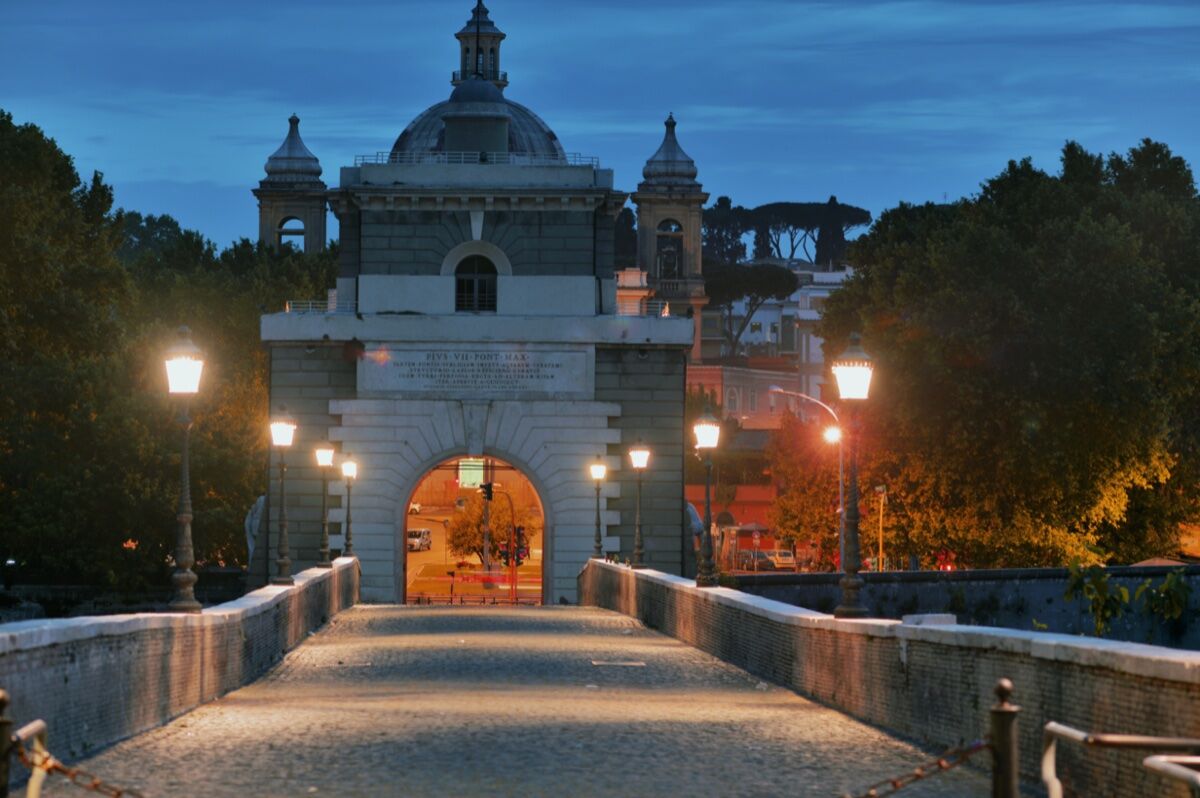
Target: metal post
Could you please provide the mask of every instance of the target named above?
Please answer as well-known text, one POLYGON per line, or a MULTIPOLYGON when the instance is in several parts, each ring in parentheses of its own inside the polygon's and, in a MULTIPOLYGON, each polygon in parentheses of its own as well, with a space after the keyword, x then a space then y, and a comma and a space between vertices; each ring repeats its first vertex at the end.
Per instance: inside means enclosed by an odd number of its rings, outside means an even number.
POLYGON ((593 558, 600 558, 604 556, 601 529, 601 513, 600 508, 601 486, 600 480, 595 480, 595 520, 594 543, 593 558))
POLYGON ((841 605, 835 608, 834 615, 838 618, 860 618, 868 616, 867 610, 861 605, 859 593, 863 583, 858 574, 861 567, 861 558, 859 540, 859 521, 857 473, 858 424, 856 418, 851 421, 848 432, 850 439, 850 465, 845 515, 847 559, 843 564, 844 575, 840 581, 842 592, 841 605))
POLYGON ((277 565, 277 574, 270 582, 276 585, 290 585, 295 583, 290 573, 291 561, 289 555, 288 524, 286 498, 286 448, 280 446, 279 483, 280 504, 278 521, 279 535, 277 565))
POLYGON ((0 689, 0 798, 6 798, 9 794, 10 764, 12 753, 12 741, 13 723, 7 716, 6 712, 9 704, 9 694, 5 691, 0 689))
POLYGON ((319 466, 322 478, 322 521, 321 542, 319 552, 320 556, 317 566, 324 568, 331 568, 329 533, 328 514, 328 466, 319 466))
POLYGON ((632 567, 636 569, 643 568, 644 548, 642 522, 642 469, 638 468, 636 478, 635 535, 632 567))
POLYGON ((343 552, 343 556, 350 557, 354 556, 352 540, 351 505, 353 479, 346 479, 346 502, 345 525, 345 547, 343 552))
POLYGON ((177 513, 177 531, 174 556, 176 566, 171 576, 175 592, 169 606, 170 610, 176 612, 198 613, 202 609, 194 594, 194 586, 198 578, 191 569, 194 564, 194 551, 191 526, 193 515, 190 494, 189 451, 191 420, 186 400, 182 405, 179 421, 183 434, 181 461, 181 487, 177 513))
MULTIPOLYGON (((490 507, 491 501, 485 493, 482 521, 483 527, 482 565, 485 573, 490 573, 491 569, 491 557, 490 552, 491 538, 490 515, 490 507)), ((494 490, 494 483, 491 483, 491 490, 494 490)), ((484 585, 486 590, 487 583, 485 578, 484 585)))
POLYGON ((839 490, 839 568, 844 570, 845 558, 845 512, 846 508, 845 495, 844 452, 844 436, 847 431, 843 430, 843 439, 839 439, 838 444, 839 490))
POLYGON ((991 708, 991 746, 993 757, 993 777, 992 794, 993 798, 1020 798, 1019 765, 1019 741, 1017 723, 1020 707, 1010 703, 1014 688, 1013 683, 1006 677, 997 682, 994 690, 999 702, 991 708))
POLYGON ((701 537, 700 561, 696 581, 697 587, 714 587, 718 585, 718 579, 715 565, 713 561, 713 545, 711 531, 712 522, 711 503, 711 488, 712 458, 706 451, 705 467, 706 471, 705 494, 705 509, 704 526, 701 537))

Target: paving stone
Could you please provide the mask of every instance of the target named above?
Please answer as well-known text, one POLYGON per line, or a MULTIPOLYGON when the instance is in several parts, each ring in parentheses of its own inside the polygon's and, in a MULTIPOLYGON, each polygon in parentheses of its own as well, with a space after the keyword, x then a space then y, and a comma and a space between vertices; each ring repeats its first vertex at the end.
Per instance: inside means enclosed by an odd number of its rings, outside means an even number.
MULTIPOLYGON (((175 720, 172 724, 123 742, 80 764, 114 783, 143 790, 147 796, 463 796, 831 796, 907 770, 928 758, 928 753, 643 627, 635 620, 603 610, 571 607, 503 609, 361 606, 345 612, 295 650, 261 680, 175 720)), ((985 775, 961 768, 904 790, 903 796, 983 796, 991 793, 985 775)), ((76 795, 77 788, 52 784, 46 795, 76 795)))

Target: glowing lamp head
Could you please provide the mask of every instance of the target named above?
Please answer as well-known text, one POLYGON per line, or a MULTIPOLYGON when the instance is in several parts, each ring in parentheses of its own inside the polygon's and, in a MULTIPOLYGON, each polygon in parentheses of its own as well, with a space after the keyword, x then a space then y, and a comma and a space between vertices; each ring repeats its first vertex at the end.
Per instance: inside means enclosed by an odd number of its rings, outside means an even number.
POLYGON ((696 448, 702 450, 709 450, 714 449, 718 446, 721 430, 720 422, 713 416, 710 409, 706 408, 705 413, 692 425, 696 441, 696 448))
POLYGON ((607 473, 607 466, 602 460, 598 458, 597 461, 589 466, 591 478, 597 482, 603 481, 606 477, 607 473))
POLYGON ((293 444, 295 433, 297 426, 294 420, 286 414, 286 408, 281 407, 279 416, 272 420, 270 424, 271 435, 273 444, 277 447, 289 447, 293 444))
POLYGON ((633 468, 640 471, 646 469, 648 466, 651 454, 650 450, 643 444, 639 441, 629 452, 631 463, 633 468))
POLYGON ((836 426, 832 426, 825 429, 823 433, 823 437, 826 442, 830 444, 836 444, 841 442, 843 435, 841 428, 836 426))
POLYGON ((862 401, 868 398, 873 371, 873 363, 869 355, 862 349, 859 334, 851 334, 848 348, 832 363, 832 370, 838 385, 839 393, 842 400, 862 401))
POLYGON ((191 340, 189 327, 183 326, 178 329, 176 341, 167 352, 166 365, 169 394, 193 395, 198 393, 204 362, 201 351, 191 340))
POLYGON ((322 468, 327 468, 333 465, 335 453, 334 448, 323 446, 315 449, 315 455, 318 466, 322 468))
POLYGON ((343 462, 341 467, 343 476, 347 480, 355 480, 358 475, 358 467, 356 461, 352 460, 347 460, 343 462))

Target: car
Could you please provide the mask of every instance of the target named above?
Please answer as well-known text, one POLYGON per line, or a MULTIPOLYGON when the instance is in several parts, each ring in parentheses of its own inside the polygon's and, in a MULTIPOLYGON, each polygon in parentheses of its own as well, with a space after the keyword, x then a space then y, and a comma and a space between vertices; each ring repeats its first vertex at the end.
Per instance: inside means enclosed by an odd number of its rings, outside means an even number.
POLYGON ((738 552, 737 561, 737 569, 743 571, 773 571, 777 569, 765 550, 744 550, 738 552))
POLYGON ((410 551, 427 551, 431 549, 432 545, 432 535, 431 530, 424 528, 417 528, 407 530, 407 549, 410 551))
POLYGON ((769 549, 764 552, 774 565, 776 569, 794 571, 796 568, 796 560, 792 552, 786 549, 769 549))

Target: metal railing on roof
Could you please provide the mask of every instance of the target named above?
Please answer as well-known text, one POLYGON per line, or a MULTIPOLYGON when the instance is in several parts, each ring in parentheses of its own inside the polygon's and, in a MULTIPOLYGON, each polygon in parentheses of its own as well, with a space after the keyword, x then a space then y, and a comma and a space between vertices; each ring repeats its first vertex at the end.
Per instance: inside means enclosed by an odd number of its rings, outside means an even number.
POLYGON ((561 156, 531 153, 509 152, 402 152, 383 151, 370 155, 355 156, 355 166, 372 165, 510 165, 533 166, 586 166, 596 168, 600 166, 599 158, 576 153, 567 153, 561 156))
MULTIPOLYGON (((485 79, 491 81, 508 82, 507 71, 498 71, 493 68, 480 71, 478 73, 485 79)), ((452 74, 452 81, 459 82, 467 80, 474 76, 477 72, 471 71, 455 70, 452 74)))

